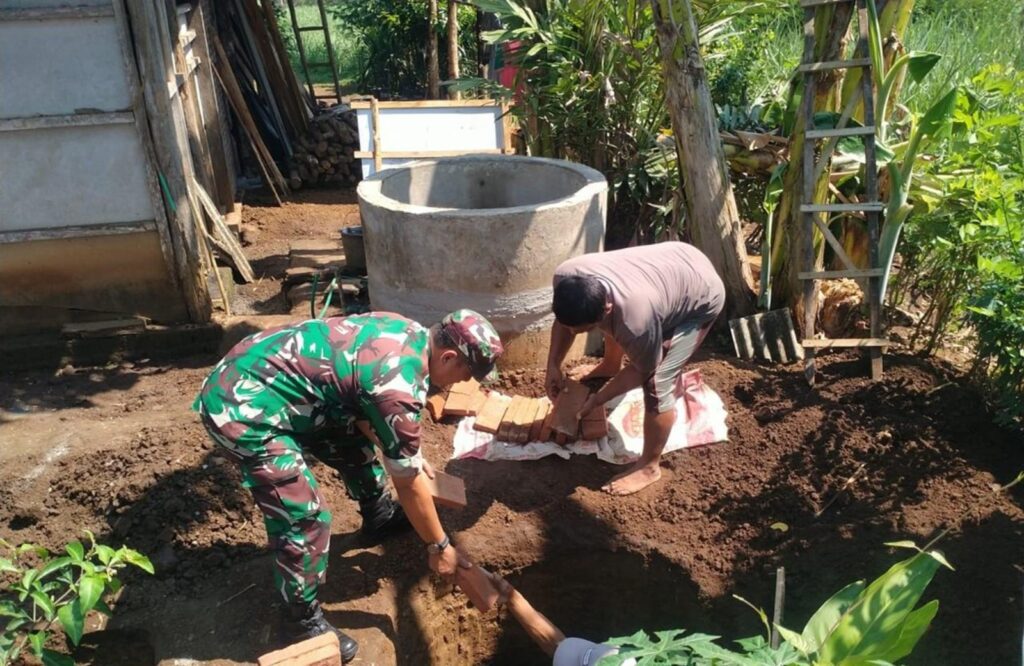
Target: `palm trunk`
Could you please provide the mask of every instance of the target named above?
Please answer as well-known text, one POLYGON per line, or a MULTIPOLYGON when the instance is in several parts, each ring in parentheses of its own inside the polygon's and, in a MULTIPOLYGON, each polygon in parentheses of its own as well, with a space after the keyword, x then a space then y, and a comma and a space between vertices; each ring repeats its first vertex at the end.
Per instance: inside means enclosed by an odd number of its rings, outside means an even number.
POLYGON ((707 255, 725 284, 728 314, 732 317, 752 314, 755 304, 752 277, 746 254, 740 219, 733 194, 705 71, 699 48, 696 23, 690 0, 651 0, 665 78, 666 100, 674 131, 687 212, 687 228, 693 243, 707 255))
POLYGON ((429 0, 429 9, 426 52, 426 57, 428 74, 427 85, 427 99, 436 99, 440 98, 439 81, 438 44, 436 29, 438 18, 438 0, 429 0))

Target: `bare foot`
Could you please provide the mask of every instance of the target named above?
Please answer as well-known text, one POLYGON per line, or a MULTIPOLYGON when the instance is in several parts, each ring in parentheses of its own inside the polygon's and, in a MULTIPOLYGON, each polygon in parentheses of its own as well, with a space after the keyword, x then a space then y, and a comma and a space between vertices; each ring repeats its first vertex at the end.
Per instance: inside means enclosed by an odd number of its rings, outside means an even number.
POLYGON ((601 489, 610 494, 620 496, 632 494, 640 491, 658 481, 662 475, 660 467, 657 463, 638 465, 614 477, 609 483, 601 489))

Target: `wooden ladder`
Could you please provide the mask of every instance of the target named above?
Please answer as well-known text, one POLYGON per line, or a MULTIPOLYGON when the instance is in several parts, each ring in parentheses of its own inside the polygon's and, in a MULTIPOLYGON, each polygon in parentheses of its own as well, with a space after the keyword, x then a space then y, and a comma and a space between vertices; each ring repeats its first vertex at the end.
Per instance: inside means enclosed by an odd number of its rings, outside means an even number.
POLYGON ((886 207, 879 199, 876 158, 876 136, 872 65, 868 48, 868 14, 865 0, 800 0, 804 11, 804 58, 798 70, 805 78, 802 110, 806 131, 803 146, 802 198, 800 208, 803 219, 802 232, 805 238, 803 264, 807 269, 798 274, 803 283, 805 375, 809 384, 814 385, 816 369, 815 353, 819 348, 858 347, 868 349, 871 379, 880 379, 883 371, 882 350, 890 343, 882 337, 880 288, 883 271, 879 263, 879 215, 886 207), (813 337, 817 310, 816 304, 817 280, 840 278, 867 280, 866 296, 870 312, 870 338, 818 339, 813 337), (840 137, 862 136, 865 144, 865 179, 867 202, 822 204, 814 202, 815 185, 828 165, 840 137), (817 129, 814 124, 814 100, 819 72, 861 67, 861 94, 864 110, 864 127, 846 127, 859 99, 856 95, 847 105, 834 129, 817 129), (847 60, 813 62, 815 41, 815 16, 818 6, 857 2, 859 41, 854 53, 865 56, 847 60), (868 223, 870 269, 858 269, 819 214, 862 212, 868 223), (817 269, 814 241, 816 227, 844 265, 844 270, 824 271, 817 269), (815 157, 816 141, 828 140, 816 162, 815 157))
POLYGON ((320 25, 300 26, 295 7, 294 0, 287 0, 288 7, 300 61, 310 95, 314 105, 318 99, 336 99, 337 103, 341 101, 341 91, 334 52, 331 40, 329 23, 323 0, 316 0, 320 18, 320 25), (307 59, 303 39, 303 34, 310 31, 322 31, 325 42, 328 61, 310 63, 307 59), (310 66, 329 66, 332 75, 335 91, 335 95, 318 95, 315 90, 313 81, 309 71, 310 66))

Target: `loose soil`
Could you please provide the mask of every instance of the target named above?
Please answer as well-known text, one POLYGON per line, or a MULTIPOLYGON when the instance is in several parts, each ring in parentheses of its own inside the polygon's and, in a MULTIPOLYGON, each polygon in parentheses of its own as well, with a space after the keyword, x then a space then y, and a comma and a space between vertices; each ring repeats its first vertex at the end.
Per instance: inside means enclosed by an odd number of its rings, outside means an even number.
MULTIPOLYGON (((695 363, 729 410, 730 442, 671 454, 663 461, 663 482, 632 497, 612 498, 599 489, 618 469, 588 457, 523 462, 449 461, 455 424, 425 422, 423 448, 433 465, 465 478, 469 505, 461 511, 441 509, 444 526, 476 561, 503 574, 567 634, 596 639, 678 627, 735 638, 758 634, 761 623, 733 594, 770 609, 777 566, 787 568, 786 625, 798 628, 830 594, 856 578, 873 578, 906 554, 883 545, 904 538, 923 544, 945 527, 953 529, 940 546, 957 571, 940 570, 924 596, 941 600, 938 617, 908 664, 1010 664, 1019 659, 1022 600, 1024 491, 993 496, 990 485, 1011 480, 1024 466, 1022 437, 996 428, 981 399, 947 368, 905 355, 887 355, 884 380, 869 382, 864 361, 852 354, 824 355, 816 389, 807 388, 799 369, 746 363, 731 357, 725 340, 711 340, 695 363), (843 491, 844 483, 863 465, 863 472, 843 491)), ((280 606, 272 582, 262 523, 234 467, 216 452, 188 406, 216 358, 204 355, 161 365, 147 361, 0 377, 0 538, 56 548, 90 528, 106 543, 126 543, 154 559, 156 576, 130 573, 113 618, 79 655, 82 663, 240 664, 276 647, 280 606)), ((422 547, 411 534, 374 545, 358 536, 359 518, 332 469, 312 464, 335 516, 328 579, 322 595, 329 619, 352 633, 362 645, 357 664, 543 664, 544 658, 505 611, 482 614, 428 573, 422 547)), ((243 212, 258 283, 238 288, 243 313, 285 312, 279 281, 292 239, 337 237, 339 228, 359 222, 352 191, 307 191, 280 209, 250 197, 243 212)), ((504 373, 500 388, 526 395, 542 394, 541 370, 504 373)))
MULTIPOLYGON (((424 449, 429 460, 466 480, 469 506, 461 511, 441 510, 445 525, 477 561, 503 573, 568 634, 598 639, 644 629, 684 628, 735 637, 758 633, 758 620, 732 594, 769 608, 777 565, 787 567, 786 623, 798 627, 826 596, 857 577, 874 577, 903 554, 882 544, 907 537, 923 543, 945 525, 955 528, 941 545, 957 571, 939 571, 925 598, 939 598, 942 610, 910 664, 1012 663, 1019 651, 1022 512, 1020 492, 996 498, 988 486, 1011 478, 1024 464, 1020 440, 994 427, 975 394, 950 380, 942 370, 912 357, 889 356, 884 380, 873 384, 863 376, 864 364, 851 354, 825 357, 817 390, 807 389, 798 370, 754 365, 712 352, 695 363, 729 408, 730 442, 667 456, 664 481, 637 496, 613 499, 598 490, 615 469, 591 458, 513 463, 449 461, 454 423, 425 423, 424 449), (815 515, 862 463, 865 471, 818 519, 815 515)), ((89 527, 107 542, 126 543, 151 555, 159 570, 154 577, 132 574, 109 628, 146 633, 160 663, 248 663, 275 645, 278 610, 259 516, 238 484, 238 471, 215 452, 187 405, 214 358, 204 356, 161 367, 145 363, 67 371, 59 376, 31 373, 1 380, 0 537, 55 547, 89 527)), ((363 646, 361 664, 542 664, 544 659, 505 613, 482 615, 427 575, 421 547, 408 535, 374 546, 358 537, 358 517, 331 469, 314 465, 336 517, 329 575, 323 597, 332 620, 352 630, 363 646)), ((502 388, 539 396, 541 372, 505 373, 502 388)))

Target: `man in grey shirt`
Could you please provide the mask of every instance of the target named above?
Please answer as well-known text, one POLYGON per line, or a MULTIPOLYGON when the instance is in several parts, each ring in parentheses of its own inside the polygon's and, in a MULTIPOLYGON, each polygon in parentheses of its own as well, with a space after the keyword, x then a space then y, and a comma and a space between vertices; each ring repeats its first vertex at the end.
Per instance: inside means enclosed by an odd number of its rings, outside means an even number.
POLYGON ((557 322, 553 325, 545 386, 551 400, 560 392, 564 377, 561 366, 576 335, 598 328, 604 334, 605 358, 586 378, 610 377, 602 389, 591 395, 581 411, 581 415, 634 387, 644 387, 645 409, 643 454, 632 468, 612 479, 603 489, 618 496, 634 493, 657 481, 661 475, 659 461, 676 417, 677 384, 685 363, 695 352, 725 305, 724 286, 707 257, 691 244, 671 242, 601 253, 588 254, 568 260, 555 269, 552 308, 557 322), (628 356, 629 363, 623 367, 623 355, 628 356))

